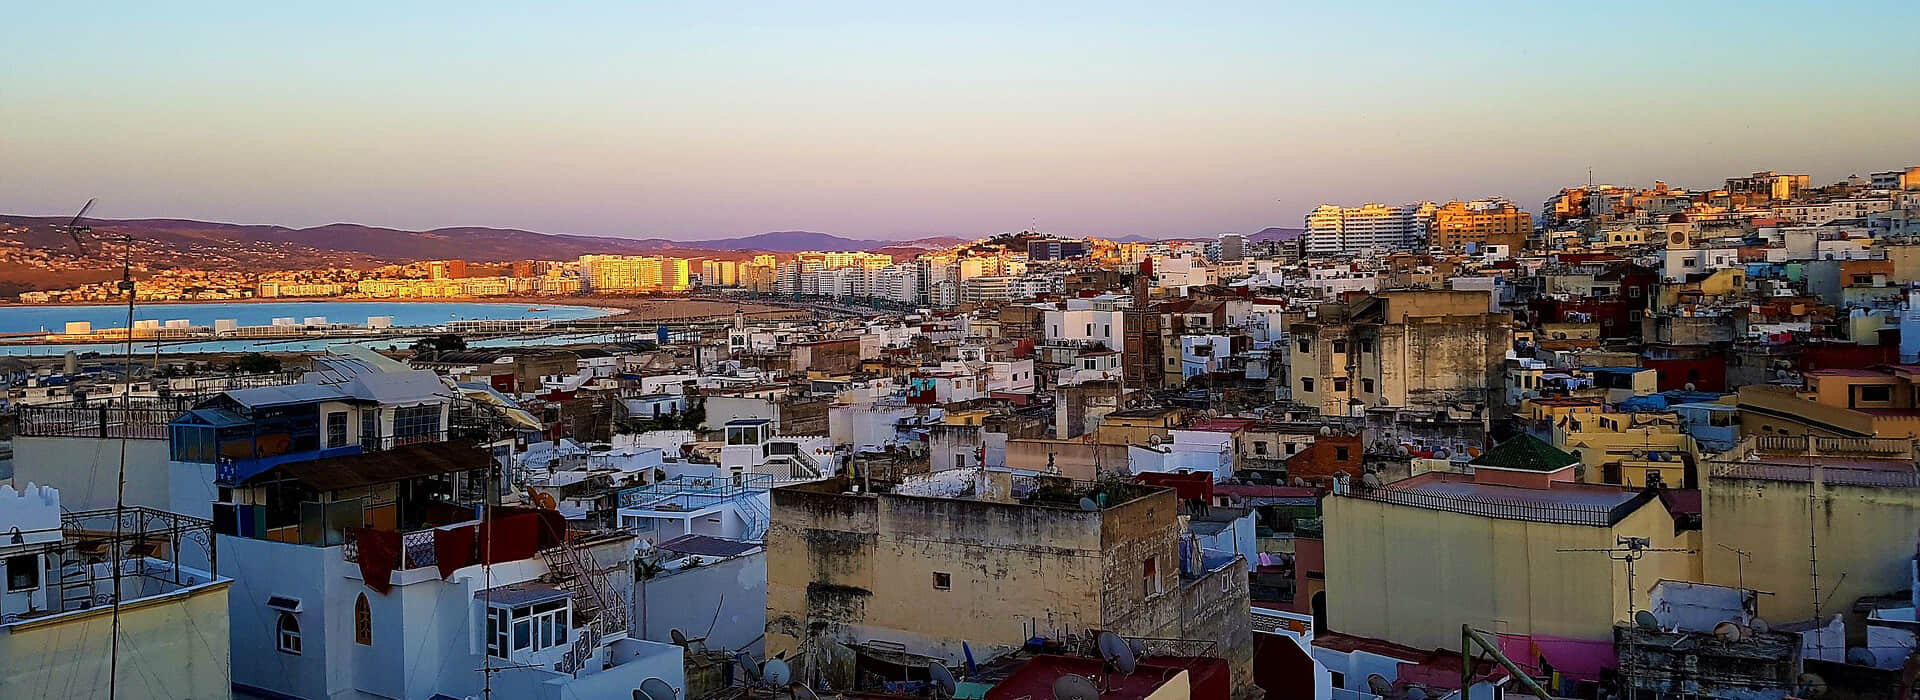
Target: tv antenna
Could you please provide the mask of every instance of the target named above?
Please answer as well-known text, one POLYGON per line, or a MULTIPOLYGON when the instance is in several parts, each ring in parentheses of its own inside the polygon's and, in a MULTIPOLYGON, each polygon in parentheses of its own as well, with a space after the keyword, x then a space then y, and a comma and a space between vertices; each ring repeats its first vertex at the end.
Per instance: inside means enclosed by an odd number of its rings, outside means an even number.
POLYGON ((1611 560, 1625 562, 1627 567, 1628 607, 1628 619, 1637 619, 1636 615, 1634 579, 1637 561, 1650 552, 1694 553, 1694 550, 1678 548, 1651 548, 1649 539, 1644 537, 1618 536, 1616 546, 1612 548, 1572 548, 1556 550, 1563 553, 1574 552, 1605 552, 1611 560))
MULTIPOLYGON (((117 698, 119 646, 121 625, 122 577, 125 555, 118 549, 124 536, 126 469, 128 432, 124 427, 119 443, 115 507, 114 544, 112 567, 113 580, 109 683, 109 698, 117 698)), ((133 334, 136 300, 130 269, 132 254, 131 235, 122 233, 122 279, 117 288, 126 295, 127 313, 124 357, 122 370, 123 390, 120 399, 124 406, 131 408, 134 357, 133 334)), ((65 226, 56 228, 70 237, 78 251, 84 255, 87 251, 86 238, 94 236, 93 228, 81 223, 95 203, 96 198, 90 198, 65 226)))
POLYGON ((1738 586, 1744 591, 1744 566, 1752 560, 1753 556, 1751 552, 1744 550, 1734 548, 1723 543, 1715 543, 1717 547, 1725 550, 1731 553, 1736 557, 1737 577, 1738 586))

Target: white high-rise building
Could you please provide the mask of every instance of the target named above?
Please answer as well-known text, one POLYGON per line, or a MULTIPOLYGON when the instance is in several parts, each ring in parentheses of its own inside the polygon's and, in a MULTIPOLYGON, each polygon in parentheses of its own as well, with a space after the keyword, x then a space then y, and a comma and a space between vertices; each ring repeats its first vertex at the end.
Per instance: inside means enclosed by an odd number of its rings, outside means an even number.
POLYGON ((1428 223, 1437 207, 1432 201, 1398 206, 1390 206, 1378 203, 1367 203, 1357 207, 1344 207, 1328 204, 1319 206, 1305 217, 1306 252, 1310 255, 1327 255, 1358 254, 1370 251, 1396 251, 1417 249, 1426 236, 1428 223))

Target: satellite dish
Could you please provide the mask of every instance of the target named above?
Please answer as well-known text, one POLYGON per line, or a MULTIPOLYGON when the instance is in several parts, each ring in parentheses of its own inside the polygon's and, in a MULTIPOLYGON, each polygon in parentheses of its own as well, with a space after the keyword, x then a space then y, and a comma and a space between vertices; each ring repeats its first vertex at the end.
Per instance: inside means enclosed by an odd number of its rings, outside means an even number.
POLYGON ((1742 631, 1739 625, 1732 621, 1722 621, 1713 627, 1713 632, 1716 637, 1724 642, 1732 643, 1741 641, 1742 635, 1742 631))
POLYGON ((1660 627, 1658 618, 1655 614, 1647 610, 1640 610, 1634 614, 1634 621, 1637 626, 1649 629, 1657 629, 1660 627))
POLYGON ((1099 510, 1099 506, 1093 499, 1084 497, 1080 499, 1079 504, 1080 509, 1084 511, 1095 511, 1099 510))
POLYGON ((1144 641, 1137 639, 1131 639, 1128 644, 1136 659, 1146 656, 1147 647, 1144 641))
POLYGON ((1295 476, 1292 481, 1295 487, 1305 487, 1309 484, 1303 477, 1295 476))
POLYGON ((1407 689, 1403 697, 1407 700, 1426 700, 1428 696, 1427 692, 1422 688, 1418 686, 1412 686, 1407 689))
POLYGON ((641 684, 639 688, 633 691, 633 700, 676 700, 678 693, 669 683, 657 677, 647 677, 641 684))
POLYGON ((1815 673, 1807 672, 1797 677, 1795 684, 1798 695, 1808 698, 1816 698, 1824 695, 1828 687, 1824 679, 1815 673))
POLYGON ((769 659, 761 669, 761 676, 766 684, 776 687, 786 686, 791 680, 791 669, 785 661, 778 659, 769 659))
POLYGON ((759 682, 762 677, 761 668, 752 658, 748 653, 743 651, 737 653, 735 658, 741 667, 748 681, 755 683, 759 682))
POLYGON ((1097 646, 1102 658, 1116 670, 1124 674, 1130 675, 1137 669, 1136 659, 1127 640, 1112 632, 1102 631, 1097 638, 1097 646))
POLYGON ((1877 666, 1878 662, 1877 656, 1869 649, 1865 647, 1854 647, 1847 650, 1845 657, 1846 664, 1872 667, 1877 666))
POLYGON ((670 628, 669 633, 672 643, 681 646, 688 646, 689 640, 682 631, 677 628, 670 628))
POLYGON ((1696 384, 1691 382, 1687 382, 1684 387, 1685 391, 1691 392, 1696 391, 1696 384))
POLYGON ((952 698, 957 688, 957 681, 951 672, 945 665, 937 661, 930 661, 928 665, 929 676, 938 689, 937 697, 952 698))
POLYGON ((1394 452, 1397 456, 1403 457, 1407 457, 1411 455, 1411 449, 1406 445, 1402 444, 1395 447, 1394 452))
POLYGON ((1363 486, 1368 489, 1380 489, 1383 485, 1382 480, 1378 474, 1372 472, 1368 472, 1363 476, 1362 481, 1363 486))
POLYGON ((1751 632, 1756 635, 1762 635, 1770 633, 1770 625, 1762 618, 1755 616, 1750 619, 1749 626, 1751 632))
POLYGON ((1100 693, 1096 686, 1085 677, 1075 674, 1064 674, 1054 681, 1051 688, 1053 700, 1100 700, 1100 693))
POLYGON ((1442 447, 1434 449, 1433 456, 1434 459, 1447 459, 1452 455, 1446 448, 1442 447))
POLYGON ((1367 678, 1367 684, 1370 692, 1375 695, 1384 697, 1390 695, 1393 689, 1390 681, 1380 674, 1370 674, 1367 678))

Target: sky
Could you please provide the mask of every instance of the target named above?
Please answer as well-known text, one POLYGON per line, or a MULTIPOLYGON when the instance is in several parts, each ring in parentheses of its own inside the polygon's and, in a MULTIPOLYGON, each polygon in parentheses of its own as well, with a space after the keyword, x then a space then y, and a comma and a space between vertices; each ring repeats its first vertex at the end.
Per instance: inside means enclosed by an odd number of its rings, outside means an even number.
POLYGON ((1556 189, 1588 181, 1706 187, 1757 169, 1810 173, 1816 182, 1920 163, 1920 1, 1864 0, 1826 5, 1801 2, 1199 2, 717 2, 15 3, 0 30, 0 213, 59 215, 96 196, 100 218, 168 217, 305 226, 342 221, 407 228, 482 225, 579 234, 696 239, 800 229, 871 238, 982 234, 1030 228, 1070 235, 1192 235, 1297 225, 1313 205, 1509 197, 1531 211, 1556 189))

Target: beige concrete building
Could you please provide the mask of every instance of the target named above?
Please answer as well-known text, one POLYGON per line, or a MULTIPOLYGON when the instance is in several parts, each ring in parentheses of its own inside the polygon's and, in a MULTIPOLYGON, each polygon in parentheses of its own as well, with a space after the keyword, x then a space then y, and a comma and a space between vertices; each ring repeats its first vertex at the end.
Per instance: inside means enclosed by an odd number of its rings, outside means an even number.
POLYGON ((799 653, 811 639, 823 637, 879 657, 901 653, 959 660, 963 641, 982 659, 1020 646, 1032 636, 1061 637, 1101 629, 1129 636, 1215 641, 1207 655, 1227 657, 1235 668, 1236 687, 1251 683, 1246 563, 1236 555, 1188 550, 1193 555, 1182 561, 1180 507, 1173 491, 1112 482, 1094 488, 1062 479, 1038 479, 1019 500, 1010 474, 975 469, 973 482, 956 485, 933 479, 855 493, 845 478, 802 484, 772 490, 772 525, 768 533, 767 654, 799 653), (1101 505, 1083 510, 1081 498, 1101 505))
MULTIPOLYGON (((1476 464, 1475 475, 1434 471, 1373 489, 1355 488, 1324 500, 1325 530, 1326 629, 1423 648, 1458 646, 1461 623, 1502 634, 1600 642, 1610 639, 1612 624, 1629 618, 1628 608, 1646 609, 1647 593, 1658 580, 1697 580, 1697 555, 1675 552, 1649 552, 1638 563, 1630 586, 1626 567, 1602 550, 1618 547, 1623 537, 1644 538, 1652 549, 1687 549, 1685 535, 1653 492, 1574 483, 1572 456, 1558 451, 1556 459, 1503 461, 1504 468, 1476 464)), ((1524 436, 1541 455, 1554 455, 1557 450, 1524 436)), ((1481 458, 1501 453, 1507 442, 1481 458)))
POLYGON ((1510 316, 1491 310, 1491 296, 1485 291, 1413 290, 1380 292, 1348 304, 1322 304, 1314 317, 1291 325, 1290 374, 1294 401, 1318 408, 1323 416, 1353 416, 1379 407, 1434 407, 1457 403, 1502 405, 1504 357, 1513 340, 1510 316))
POLYGON ((1784 622, 1849 612, 1856 598, 1902 591, 1912 586, 1912 566, 1920 531, 1920 473, 1912 440, 1786 436, 1751 436, 1712 461, 1703 487, 1704 553, 1710 583, 1768 591, 1759 601, 1760 614, 1770 620, 1784 622), (1736 552, 1752 554, 1745 562, 1736 552))

